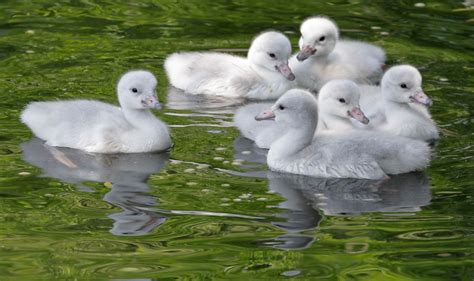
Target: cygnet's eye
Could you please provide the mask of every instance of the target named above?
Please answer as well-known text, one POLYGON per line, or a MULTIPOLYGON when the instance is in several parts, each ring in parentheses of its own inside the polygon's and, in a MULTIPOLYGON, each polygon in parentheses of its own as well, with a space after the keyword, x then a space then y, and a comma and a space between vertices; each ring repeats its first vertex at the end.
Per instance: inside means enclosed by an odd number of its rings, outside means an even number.
POLYGON ((276 58, 276 55, 273 53, 268 53, 268 55, 272 58, 276 58))
POLYGON ((280 104, 278 108, 280 109, 278 110, 284 110, 285 108, 286 107, 280 104))
POLYGON ((344 103, 346 102, 344 98, 339 98, 339 102, 344 103))
POLYGON ((325 40, 325 36, 323 36, 319 38, 320 43, 321 42, 325 40))
POLYGON ((137 93, 138 91, 138 89, 137 88, 133 88, 130 90, 134 93, 137 93))
POLYGON ((405 89, 406 87, 407 89, 407 85, 405 83, 402 83, 401 85, 400 83, 400 87, 405 89))

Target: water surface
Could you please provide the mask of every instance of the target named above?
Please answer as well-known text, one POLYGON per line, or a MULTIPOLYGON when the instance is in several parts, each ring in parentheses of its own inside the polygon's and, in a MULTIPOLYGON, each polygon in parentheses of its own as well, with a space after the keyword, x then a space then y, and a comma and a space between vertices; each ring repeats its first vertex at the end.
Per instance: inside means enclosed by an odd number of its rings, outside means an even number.
POLYGON ((192 279, 205 280, 231 278, 236 280, 281 278, 343 280, 471 280, 474 276, 473 242, 474 94, 474 12, 471 1, 428 1, 416 6, 414 1, 369 3, 362 1, 335 1, 324 3, 312 1, 186 1, 76 1, 2 1, 0 8, 0 280, 65 279, 192 279), (181 50, 225 50, 242 56, 254 35, 265 29, 275 29, 285 32, 296 47, 299 24, 306 16, 324 13, 338 21, 343 37, 369 41, 386 48, 389 64, 409 63, 419 67, 423 75, 425 92, 435 100, 431 112, 444 133, 435 150, 431 166, 424 172, 397 176, 388 181, 328 180, 272 173, 266 169, 264 152, 242 137, 232 125, 232 113, 243 101, 189 97, 168 87, 162 66, 165 55, 181 50), (167 107, 156 114, 170 125, 175 146, 170 153, 130 155, 92 155, 69 149, 46 147, 19 122, 19 113, 29 101, 81 98, 92 98, 116 104, 114 88, 118 77, 125 71, 137 68, 149 69, 159 77, 159 97, 167 107))

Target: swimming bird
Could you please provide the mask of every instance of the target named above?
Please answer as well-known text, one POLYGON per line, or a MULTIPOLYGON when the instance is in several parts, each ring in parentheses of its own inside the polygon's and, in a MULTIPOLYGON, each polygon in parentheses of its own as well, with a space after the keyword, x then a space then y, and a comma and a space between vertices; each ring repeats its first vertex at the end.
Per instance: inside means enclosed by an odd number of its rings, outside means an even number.
POLYGON ((291 44, 287 37, 280 32, 270 31, 261 34, 254 39, 248 52, 247 58, 216 52, 188 52, 174 53, 167 58, 164 65, 170 84, 175 87, 181 89, 190 94, 218 95, 232 97, 243 97, 251 99, 275 99, 282 95, 285 91, 293 87, 295 77, 288 65, 288 60, 291 54, 291 44))
POLYGON ((81 100, 34 102, 28 104, 21 114, 21 121, 27 125, 36 136, 46 141, 46 145, 73 148, 95 153, 136 153, 168 150, 171 146, 171 139, 166 124, 156 118, 150 109, 161 107, 156 95, 157 80, 150 72, 142 70, 128 72, 121 77, 117 86, 117 91, 120 107, 94 100, 81 100))
POLYGON ((362 87, 362 92, 360 101, 362 110, 367 113, 372 122, 366 126, 355 125, 368 129, 383 131, 405 137, 431 142, 439 138, 439 131, 426 106, 432 105, 432 100, 425 94, 422 88, 422 77, 419 71, 414 67, 410 65, 398 65, 389 69, 382 78, 381 87, 369 86, 362 87))
POLYGON ((316 92, 327 82, 333 79, 348 79, 360 84, 372 84, 378 82, 382 75, 386 57, 383 49, 377 46, 363 42, 350 40, 340 40, 338 27, 333 21, 325 17, 318 16, 306 19, 301 25, 300 29, 301 35, 299 42, 300 51, 290 59, 290 67, 294 72, 298 87, 307 89, 316 92))
POLYGON ((285 127, 278 139, 272 143, 267 158, 267 163, 270 169, 275 171, 306 175, 316 177, 340 178, 385 179, 388 175, 405 173, 425 168, 428 164, 430 159, 430 150, 426 142, 395 136, 381 132, 370 132, 359 130, 335 134, 315 134, 318 118, 317 101, 308 91, 294 89, 289 91, 279 98, 270 111, 264 114, 263 120, 274 119, 279 124, 285 127))
POLYGON ((368 124, 369 120, 359 106, 360 90, 357 84, 349 80, 331 80, 322 87, 318 95, 318 100, 319 118, 317 128, 317 132, 328 131, 344 131, 358 128, 351 123, 351 119, 362 124, 368 124))

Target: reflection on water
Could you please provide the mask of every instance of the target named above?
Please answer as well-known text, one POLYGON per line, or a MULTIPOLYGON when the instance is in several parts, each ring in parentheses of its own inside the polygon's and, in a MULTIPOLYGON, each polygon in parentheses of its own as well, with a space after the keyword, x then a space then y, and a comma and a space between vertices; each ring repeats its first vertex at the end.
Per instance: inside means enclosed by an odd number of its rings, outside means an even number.
POLYGON ((151 174, 158 172, 166 165, 169 157, 167 153, 113 154, 92 154, 73 149, 46 146, 42 140, 35 138, 21 145, 24 160, 42 169, 44 176, 57 178, 65 182, 77 185, 80 191, 93 191, 82 183, 88 181, 112 183, 111 190, 104 196, 104 200, 122 209, 122 212, 108 215, 115 221, 110 232, 115 235, 143 235, 152 231, 164 222, 167 218, 148 209, 156 205, 156 198, 148 193, 149 189, 147 182, 151 174))
POLYGON ((191 95, 184 92, 183 90, 171 86, 168 88, 167 101, 166 106, 171 109, 178 110, 193 110, 197 112, 209 112, 230 113, 234 112, 231 109, 236 106, 243 104, 246 100, 239 98, 231 98, 223 96, 201 95, 191 95))

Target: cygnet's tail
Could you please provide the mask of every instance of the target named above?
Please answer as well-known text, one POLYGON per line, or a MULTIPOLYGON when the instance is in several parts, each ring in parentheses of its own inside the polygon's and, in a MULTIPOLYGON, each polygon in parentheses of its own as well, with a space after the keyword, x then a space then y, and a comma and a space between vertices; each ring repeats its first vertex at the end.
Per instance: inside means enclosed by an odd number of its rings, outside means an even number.
POLYGON ((42 133, 46 131, 41 129, 47 127, 47 121, 49 114, 45 107, 43 107, 41 102, 33 102, 28 104, 26 108, 22 111, 21 116, 21 121, 29 127, 33 132, 37 136, 42 139, 46 139, 46 136, 42 133))
POLYGON ((183 53, 174 53, 167 57, 165 61, 164 66, 170 84, 177 88, 184 90, 187 90, 189 83, 186 81, 189 81, 192 69, 191 68, 192 63, 191 54, 183 53))

